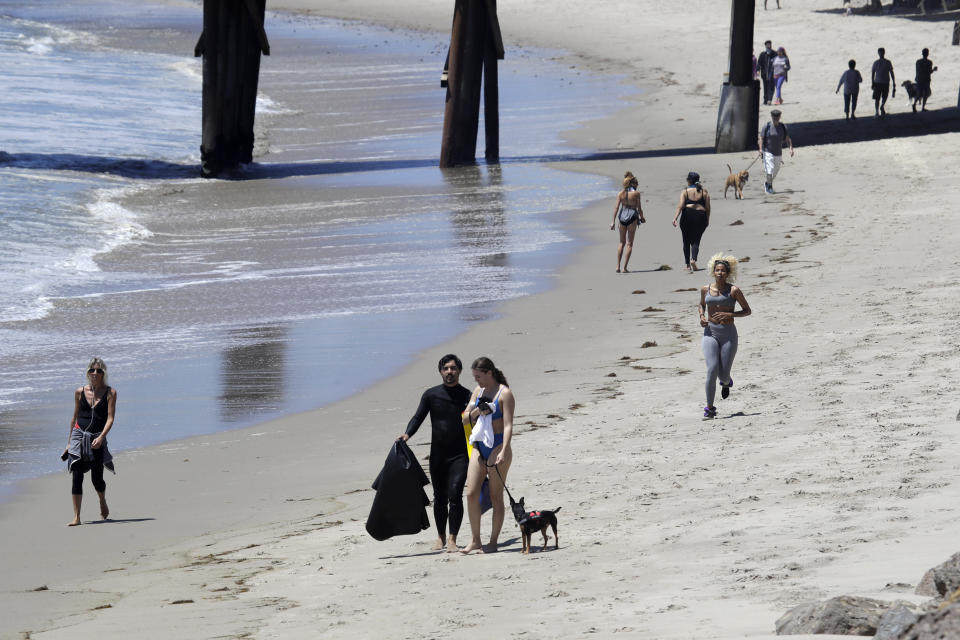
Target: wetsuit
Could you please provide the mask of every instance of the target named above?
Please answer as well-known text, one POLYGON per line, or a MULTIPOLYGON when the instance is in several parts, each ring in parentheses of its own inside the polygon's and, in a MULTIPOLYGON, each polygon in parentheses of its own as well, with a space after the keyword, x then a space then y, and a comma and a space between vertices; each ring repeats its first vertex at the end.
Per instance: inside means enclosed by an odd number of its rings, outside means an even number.
MULTIPOLYGON (((79 426, 80 430, 89 432, 93 438, 98 437, 104 429, 108 416, 108 408, 110 389, 109 385, 100 400, 92 408, 87 400, 85 392, 81 391, 75 429, 79 426)), ((96 491, 101 493, 105 491, 106 485, 103 478, 104 464, 104 454, 106 450, 106 443, 99 448, 92 450, 93 456, 93 461, 81 460, 71 461, 69 468, 72 474, 72 495, 82 495, 83 474, 90 469, 92 482, 96 491)))
POLYGON ((413 436, 429 413, 432 427, 431 446, 429 465, 434 494, 434 517, 440 539, 444 540, 449 515, 449 534, 457 536, 463 517, 462 495, 466 479, 468 464, 465 435, 461 415, 470 400, 471 392, 460 384, 450 387, 440 384, 424 392, 416 412, 409 422, 405 432, 408 437, 413 436))

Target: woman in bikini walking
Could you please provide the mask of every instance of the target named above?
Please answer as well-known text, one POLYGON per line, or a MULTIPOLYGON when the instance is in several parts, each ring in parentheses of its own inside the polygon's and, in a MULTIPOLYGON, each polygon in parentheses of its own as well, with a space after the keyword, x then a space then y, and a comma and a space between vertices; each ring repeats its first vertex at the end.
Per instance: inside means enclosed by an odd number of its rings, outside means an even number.
POLYGON ((638 181, 634 175, 628 171, 623 180, 623 188, 618 194, 610 229, 612 230, 619 225, 619 242, 617 252, 617 273, 621 273, 621 258, 623 263, 622 272, 630 273, 627 267, 631 256, 633 244, 638 225, 645 222, 641 204, 641 193, 637 191, 638 181))
POLYGON ((505 514, 504 495, 504 485, 512 460, 511 446, 515 399, 504 375, 489 358, 480 357, 473 362, 471 368, 477 385, 463 414, 463 425, 477 425, 483 415, 489 418, 492 432, 484 436, 475 433, 470 436, 475 450, 469 461, 466 485, 466 494, 472 541, 460 551, 467 554, 474 551, 495 553, 505 514), (487 547, 482 546, 480 535, 480 522, 482 511, 480 502, 481 490, 484 479, 488 480, 493 513, 491 537, 487 547))

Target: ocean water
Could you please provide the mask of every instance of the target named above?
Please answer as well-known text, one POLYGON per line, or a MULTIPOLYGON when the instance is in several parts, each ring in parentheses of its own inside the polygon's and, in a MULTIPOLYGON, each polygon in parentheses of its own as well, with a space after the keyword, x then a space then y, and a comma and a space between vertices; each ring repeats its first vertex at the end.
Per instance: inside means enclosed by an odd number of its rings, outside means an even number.
POLYGON ((192 57, 192 43, 201 28, 199 3, 172 8, 110 3, 0 3, 0 265, 6 291, 0 305, 0 493, 17 480, 57 469, 72 409, 72 395, 92 354, 104 357, 121 398, 110 447, 116 451, 239 426, 336 401, 399 369, 421 350, 457 335, 471 323, 491 318, 496 302, 541 291, 577 244, 565 215, 611 192, 611 180, 552 170, 544 162, 584 153, 564 145, 559 132, 615 109, 630 92, 613 78, 588 78, 554 60, 558 53, 509 49, 500 77, 502 165, 437 169, 444 92, 438 87, 445 38, 335 21, 268 14, 267 28, 274 54, 262 62, 258 118, 257 162, 224 180, 199 180, 201 63, 192 57))

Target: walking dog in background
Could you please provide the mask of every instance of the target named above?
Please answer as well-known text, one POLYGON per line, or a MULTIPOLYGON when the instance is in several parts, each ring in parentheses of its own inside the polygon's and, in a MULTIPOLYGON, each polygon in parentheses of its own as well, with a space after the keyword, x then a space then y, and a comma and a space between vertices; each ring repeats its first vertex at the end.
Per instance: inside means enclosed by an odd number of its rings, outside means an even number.
MULTIPOLYGON (((909 80, 905 80, 901 84, 908 96, 908 101, 911 105, 914 112, 917 110, 917 106, 925 96, 921 95, 924 94, 919 85, 914 82, 909 80)), ((929 93, 928 95, 925 97, 929 97, 929 93)))
POLYGON ((557 520, 556 513, 562 508, 560 507, 552 511, 547 510, 541 511, 526 511, 524 504, 524 498, 520 498, 519 503, 510 496, 510 504, 515 518, 521 530, 523 547, 522 554, 530 554, 532 534, 539 531, 543 537, 543 545, 542 550, 546 550, 548 543, 547 530, 548 526, 552 528, 555 541, 555 549, 559 549, 559 539, 557 533, 557 520))
POLYGON ((729 174, 726 179, 724 187, 724 198, 727 198, 727 193, 729 188, 733 187, 735 192, 735 199, 743 199, 743 188, 748 180, 749 178, 749 173, 746 169, 735 174, 729 164, 727 164, 729 174))

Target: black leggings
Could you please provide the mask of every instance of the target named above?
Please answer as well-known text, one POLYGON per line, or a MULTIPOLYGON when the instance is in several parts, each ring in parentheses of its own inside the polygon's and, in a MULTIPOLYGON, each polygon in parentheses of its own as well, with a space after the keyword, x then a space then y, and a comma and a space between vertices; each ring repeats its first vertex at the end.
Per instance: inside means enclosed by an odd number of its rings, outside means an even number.
POLYGON ((698 210, 687 208, 682 212, 679 224, 682 234, 684 261, 688 266, 691 260, 696 261, 698 257, 701 238, 708 225, 708 222, 706 213, 698 210))
POLYGON ((463 518, 463 491, 466 479, 468 464, 468 459, 465 453, 452 458, 431 455, 430 462, 430 471, 434 494, 434 502, 433 507, 435 523, 441 540, 446 539, 446 529, 449 516, 449 533, 454 536, 458 534, 463 518))
POLYGON ((103 461, 103 449, 93 449, 94 461, 85 461, 79 460, 74 463, 71 468, 72 474, 72 495, 82 495, 83 491, 82 487, 84 474, 87 470, 91 470, 91 478, 93 486, 97 492, 103 493, 107 487, 103 477, 104 466, 103 461))

